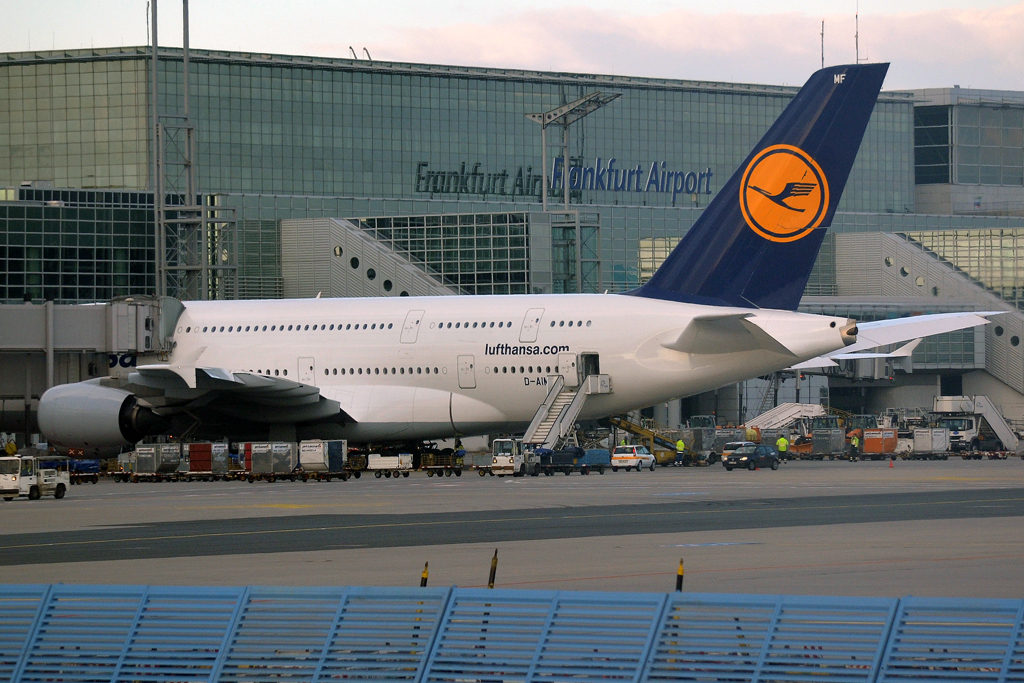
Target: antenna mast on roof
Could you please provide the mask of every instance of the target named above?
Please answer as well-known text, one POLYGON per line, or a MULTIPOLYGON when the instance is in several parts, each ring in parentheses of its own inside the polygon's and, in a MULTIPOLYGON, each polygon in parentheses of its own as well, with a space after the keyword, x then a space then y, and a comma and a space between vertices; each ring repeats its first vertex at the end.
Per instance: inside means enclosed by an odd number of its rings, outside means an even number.
POLYGON ((854 63, 860 64, 859 51, 859 0, 857 0, 856 6, 855 17, 855 50, 856 62, 854 63))

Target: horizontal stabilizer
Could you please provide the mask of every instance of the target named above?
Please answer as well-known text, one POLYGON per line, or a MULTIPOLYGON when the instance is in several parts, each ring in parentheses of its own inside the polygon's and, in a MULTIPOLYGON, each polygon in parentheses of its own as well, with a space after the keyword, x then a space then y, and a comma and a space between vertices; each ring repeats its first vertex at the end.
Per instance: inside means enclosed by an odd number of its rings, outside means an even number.
POLYGON ((900 367, 906 369, 911 366, 909 360, 914 350, 924 337, 965 329, 990 323, 986 316, 1005 314, 1005 311, 986 311, 933 314, 868 322, 858 324, 857 342, 834 353, 814 358, 792 366, 794 370, 837 366, 836 360, 859 360, 875 358, 893 358, 902 359, 900 367), (911 342, 893 352, 863 353, 858 352, 907 341, 911 342))
POLYGON ((793 355, 790 350, 749 319, 754 314, 747 312, 733 312, 731 313, 711 314, 695 316, 674 341, 663 343, 663 347, 684 353, 703 354, 718 354, 757 350, 764 350, 785 355, 793 355))

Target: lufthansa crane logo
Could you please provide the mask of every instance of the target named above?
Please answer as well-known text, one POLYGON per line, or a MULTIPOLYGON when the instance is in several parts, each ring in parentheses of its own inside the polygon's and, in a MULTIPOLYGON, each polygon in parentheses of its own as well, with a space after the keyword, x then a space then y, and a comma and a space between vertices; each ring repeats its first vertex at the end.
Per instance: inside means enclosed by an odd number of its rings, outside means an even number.
POLYGON ((819 165, 804 151, 794 146, 781 144, 766 148, 756 155, 744 172, 740 187, 740 204, 743 215, 749 227, 762 237, 775 242, 787 242, 799 240, 809 234, 823 221, 829 202, 828 183, 819 165))

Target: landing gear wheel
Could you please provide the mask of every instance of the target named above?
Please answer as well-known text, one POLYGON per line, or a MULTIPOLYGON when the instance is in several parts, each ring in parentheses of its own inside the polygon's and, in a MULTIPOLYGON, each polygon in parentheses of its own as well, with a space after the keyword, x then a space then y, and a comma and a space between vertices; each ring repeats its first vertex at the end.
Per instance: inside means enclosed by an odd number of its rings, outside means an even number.
POLYGON ((65 496, 66 488, 64 484, 58 484, 55 490, 54 495, 55 499, 61 499, 65 496))

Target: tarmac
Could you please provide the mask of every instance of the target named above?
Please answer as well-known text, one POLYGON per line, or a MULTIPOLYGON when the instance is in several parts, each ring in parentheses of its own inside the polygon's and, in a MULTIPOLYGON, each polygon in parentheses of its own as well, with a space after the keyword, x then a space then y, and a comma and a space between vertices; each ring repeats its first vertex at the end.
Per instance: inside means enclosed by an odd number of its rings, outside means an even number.
POLYGON ((108 480, 71 487, 65 499, 17 500, 0 506, 0 560, 5 582, 206 585, 418 585, 424 563, 429 561, 430 585, 485 586, 492 556, 498 550, 497 587, 534 589, 672 591, 681 558, 685 565, 684 591, 882 596, 1019 597, 1024 576, 1024 461, 965 461, 955 458, 947 461, 789 462, 777 470, 727 472, 720 466, 532 478, 462 476, 434 478, 418 472, 407 478, 315 482, 118 484, 108 480))

